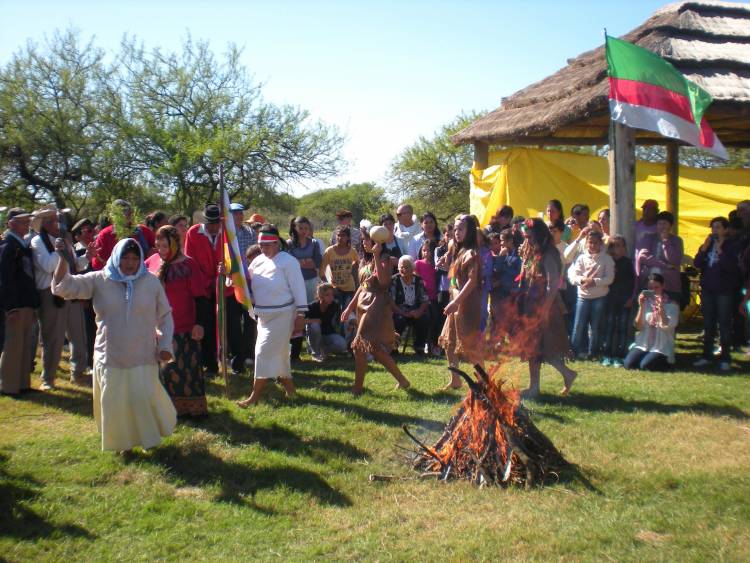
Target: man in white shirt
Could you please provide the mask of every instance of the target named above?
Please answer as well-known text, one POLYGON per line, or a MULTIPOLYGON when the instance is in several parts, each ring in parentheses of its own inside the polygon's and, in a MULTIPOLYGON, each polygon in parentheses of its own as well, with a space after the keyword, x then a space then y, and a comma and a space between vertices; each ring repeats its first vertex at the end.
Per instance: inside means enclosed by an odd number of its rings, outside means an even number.
MULTIPOLYGON (((51 288, 52 276, 61 257, 54 249, 55 239, 61 236, 57 209, 51 206, 35 211, 32 223, 33 229, 40 233, 31 240, 31 247, 35 270, 35 282, 41 301, 39 312, 40 330, 42 341, 42 368, 40 390, 44 391, 53 389, 57 369, 59 366, 68 323, 69 303, 62 299, 52 295, 51 288)), ((71 355, 73 373, 72 378, 73 383, 80 383, 86 366, 86 346, 82 308, 78 307, 74 311, 81 322, 76 325, 80 330, 74 331, 70 338, 72 346, 71 355)), ((67 260, 74 273, 85 269, 88 265, 89 255, 76 257, 71 241, 66 240, 68 250, 62 258, 67 260)))
POLYGON ((408 254, 410 242, 422 230, 421 225, 414 220, 413 209, 411 205, 403 204, 397 208, 397 223, 394 230, 394 235, 401 251, 402 255, 408 254))

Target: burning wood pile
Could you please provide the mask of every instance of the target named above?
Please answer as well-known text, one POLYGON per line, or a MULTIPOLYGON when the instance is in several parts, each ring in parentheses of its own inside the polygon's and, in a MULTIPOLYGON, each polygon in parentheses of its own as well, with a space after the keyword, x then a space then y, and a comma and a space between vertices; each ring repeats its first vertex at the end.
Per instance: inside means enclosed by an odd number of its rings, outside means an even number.
POLYGON ((450 368, 466 381, 470 389, 455 415, 448 423, 442 436, 431 448, 414 436, 404 425, 404 431, 421 449, 414 461, 414 468, 422 473, 423 477, 433 477, 445 481, 452 479, 466 479, 481 487, 495 485, 505 486, 522 485, 527 488, 556 480, 559 471, 569 465, 551 442, 531 421, 527 412, 520 404, 517 392, 503 392, 501 381, 494 380, 479 366, 475 366, 476 380, 458 369, 450 368))

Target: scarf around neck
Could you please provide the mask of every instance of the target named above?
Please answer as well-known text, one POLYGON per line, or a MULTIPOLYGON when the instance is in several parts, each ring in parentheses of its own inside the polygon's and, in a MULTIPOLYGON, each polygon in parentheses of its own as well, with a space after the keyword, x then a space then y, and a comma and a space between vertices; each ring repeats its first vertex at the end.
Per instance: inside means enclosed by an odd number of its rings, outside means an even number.
POLYGON ((123 283, 125 287, 126 315, 126 323, 129 318, 130 311, 132 306, 132 298, 134 281, 146 274, 147 270, 143 260, 143 251, 138 243, 135 244, 139 252, 140 260, 140 264, 138 269, 135 274, 129 275, 125 275, 120 269, 120 263, 124 247, 132 240, 130 239, 123 239, 116 244, 104 268, 105 277, 113 281, 123 283))

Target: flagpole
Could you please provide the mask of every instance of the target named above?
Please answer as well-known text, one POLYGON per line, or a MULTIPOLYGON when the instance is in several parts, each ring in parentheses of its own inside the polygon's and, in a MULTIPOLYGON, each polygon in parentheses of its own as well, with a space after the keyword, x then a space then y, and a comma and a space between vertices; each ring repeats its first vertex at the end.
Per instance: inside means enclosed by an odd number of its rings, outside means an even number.
MULTIPOLYGON (((226 275, 222 272, 219 276, 218 297, 218 305, 223 313, 220 316, 220 324, 219 328, 220 334, 220 352, 223 378, 225 383, 225 398, 230 399, 229 388, 229 383, 227 365, 227 348, 226 344, 227 340, 226 329, 227 325, 226 314, 225 288, 226 282, 226 275)), ((225 214, 224 195, 225 187, 224 182, 223 165, 219 165, 220 205, 221 226, 219 235, 222 248, 222 263, 224 260, 223 252, 225 235, 224 230, 225 214)))

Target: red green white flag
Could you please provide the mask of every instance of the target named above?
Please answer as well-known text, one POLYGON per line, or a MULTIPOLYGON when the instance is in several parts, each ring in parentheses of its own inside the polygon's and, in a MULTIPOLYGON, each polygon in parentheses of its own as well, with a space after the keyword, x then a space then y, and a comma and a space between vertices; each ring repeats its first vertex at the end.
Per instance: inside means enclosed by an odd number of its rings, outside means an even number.
POLYGON ((703 116, 706 110, 713 100, 709 93, 683 75, 668 62, 649 50, 625 41, 606 36, 606 54, 610 87, 609 100, 611 119, 626 126, 657 132, 664 136, 680 140, 710 152, 723 159, 729 158, 726 150, 703 116))

